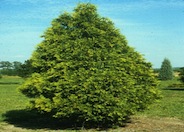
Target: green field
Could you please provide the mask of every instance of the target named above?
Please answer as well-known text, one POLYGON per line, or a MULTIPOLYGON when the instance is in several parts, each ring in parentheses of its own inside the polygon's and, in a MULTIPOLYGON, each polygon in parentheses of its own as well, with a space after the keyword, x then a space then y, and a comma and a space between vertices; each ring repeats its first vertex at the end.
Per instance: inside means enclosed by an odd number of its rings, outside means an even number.
MULTIPOLYGON (((9 131, 20 132, 18 131, 24 132, 37 131, 41 132, 46 131, 59 131, 62 129, 66 131, 76 131, 74 130, 66 130, 69 128, 64 128, 64 125, 58 125, 56 121, 52 119, 46 118, 48 117, 43 117, 35 113, 31 113, 31 112, 26 110, 26 105, 30 100, 18 92, 17 88, 24 80, 18 77, 14 77, 4 76, 0 81, 0 131, 9 131)), ((172 87, 168 88, 169 85, 173 84, 180 83, 176 78, 171 81, 162 81, 159 86, 161 90, 163 97, 160 101, 150 106, 150 109, 143 112, 138 113, 132 117, 131 121, 125 127, 116 129, 112 129, 109 131, 141 131, 162 131, 179 132, 184 130, 184 88, 180 88, 172 87)), ((80 130, 83 128, 79 128, 79 130, 84 131, 96 131, 95 129, 85 130, 80 130)))
POLYGON ((162 117, 177 118, 184 121, 184 88, 170 87, 169 86, 173 84, 177 84, 181 83, 179 82, 176 77, 174 80, 168 81, 163 81, 161 82, 159 87, 161 90, 163 98, 157 103, 153 104, 150 108, 150 109, 145 111, 144 113, 140 113, 140 115, 143 115, 151 117, 162 117))
POLYGON ((0 80, 0 105, 1 103, 0 108, 0 121, 2 122, 4 119, 5 118, 1 116, 8 111, 13 110, 20 110, 25 108, 25 105, 27 102, 29 100, 20 93, 18 91, 16 88, 20 85, 23 80, 24 79, 22 79, 18 77, 13 77, 5 76, 1 79, 0 80))

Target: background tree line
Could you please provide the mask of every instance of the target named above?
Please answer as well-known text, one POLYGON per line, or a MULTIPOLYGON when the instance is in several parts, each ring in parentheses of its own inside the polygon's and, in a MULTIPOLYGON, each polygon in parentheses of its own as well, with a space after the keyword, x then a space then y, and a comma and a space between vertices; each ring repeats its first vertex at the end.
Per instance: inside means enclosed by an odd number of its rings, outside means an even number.
MULTIPOLYGON (((32 72, 36 70, 35 68, 34 70, 31 64, 31 60, 27 60, 23 63, 18 61, 9 62, 11 61, 0 61, 0 76, 2 75, 15 76, 19 76, 24 78, 29 76, 32 72)), ((184 77, 184 67, 173 67, 171 66, 169 70, 172 70, 174 72, 178 72, 181 78, 184 78, 183 75, 184 77)), ((162 68, 154 68, 154 71, 156 74, 160 74, 162 68)), ((184 83, 184 79, 180 79, 183 80, 184 83)), ((162 63, 165 62, 164 60, 162 63)))
POLYGON ((19 76, 24 78, 30 75, 33 71, 33 69, 31 65, 31 61, 30 60, 26 60, 24 63, 17 61, 12 62, 6 61, 0 61, 0 75, 16 76, 19 76))
MULTIPOLYGON (((18 61, 8 62, 10 61, 0 61, 0 75, 17 76, 24 77, 22 78, 28 77, 31 73, 35 71, 37 69, 33 69, 32 65, 30 64, 32 63, 31 60, 27 60, 23 63, 18 61)), ((161 68, 156 68, 155 67, 154 72, 160 76, 166 72, 167 73, 167 72, 172 70, 174 74, 174 72, 176 72, 180 73, 179 75, 182 82, 184 82, 184 67, 174 67, 170 66, 170 68, 168 69, 163 67, 165 67, 165 64, 167 68, 167 65, 171 65, 172 64, 169 62, 170 64, 166 63, 165 62, 165 61, 168 62, 168 59, 164 60, 162 63, 162 64, 161 68)), ((160 77, 158 77, 159 79, 163 80, 165 80, 160 77)), ((171 73, 170 75, 172 76, 171 73)), ((165 76, 168 77, 167 75, 165 76)))

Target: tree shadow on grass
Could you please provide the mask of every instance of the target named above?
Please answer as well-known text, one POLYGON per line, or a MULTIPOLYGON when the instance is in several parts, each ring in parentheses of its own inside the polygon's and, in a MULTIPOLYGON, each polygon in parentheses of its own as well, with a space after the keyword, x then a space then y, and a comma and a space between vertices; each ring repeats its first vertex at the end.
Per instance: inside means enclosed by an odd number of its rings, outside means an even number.
MULTIPOLYGON (((10 124, 13 124, 14 126, 23 128, 35 130, 39 129, 58 130, 80 130, 85 128, 86 129, 105 130, 110 129, 108 128, 112 128, 108 126, 97 126, 97 125, 92 123, 88 124, 85 124, 81 122, 76 123, 75 118, 75 117, 71 119, 64 119, 60 120, 52 117, 48 115, 40 114, 34 111, 24 110, 13 110, 9 111, 4 114, 3 113, 4 121, 10 124)), ((127 123, 131 123, 131 119, 129 118, 128 117, 126 123, 125 121, 123 127, 125 127, 127 123)))
POLYGON ((82 128, 79 126, 74 125, 73 123, 68 120, 62 121, 52 117, 48 115, 40 114, 34 111, 24 110, 11 110, 13 111, 9 111, 4 114, 3 113, 4 121, 10 124, 13 124, 14 126, 23 128, 36 130, 37 129, 42 129, 57 130, 61 130, 59 129, 66 130, 78 130, 82 128))
POLYGON ((1 85, 7 85, 16 84, 20 84, 20 82, 0 82, 1 85))
POLYGON ((172 87, 168 87, 163 89, 163 90, 167 90, 180 91, 184 91, 184 88, 178 88, 172 87))

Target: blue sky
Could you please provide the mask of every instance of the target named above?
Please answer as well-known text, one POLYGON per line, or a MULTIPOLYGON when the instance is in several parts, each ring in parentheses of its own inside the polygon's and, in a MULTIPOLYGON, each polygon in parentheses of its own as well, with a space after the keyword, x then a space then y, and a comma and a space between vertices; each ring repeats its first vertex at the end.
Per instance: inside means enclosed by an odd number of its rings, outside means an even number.
POLYGON ((129 45, 135 48, 135 50, 143 54, 145 59, 153 64, 153 67, 160 67, 162 62, 164 58, 168 58, 170 60, 173 67, 179 67, 184 66, 184 58, 183 60, 184 52, 184 0, 1 0, 0 5, 0 61, 19 61, 23 62, 28 59, 29 59, 37 44, 41 42, 42 39, 40 37, 43 33, 50 25, 51 21, 55 18, 60 14, 66 11, 71 12, 76 5, 80 2, 90 2, 96 4, 98 9, 98 12, 101 16, 110 18, 121 32, 127 38, 129 45))

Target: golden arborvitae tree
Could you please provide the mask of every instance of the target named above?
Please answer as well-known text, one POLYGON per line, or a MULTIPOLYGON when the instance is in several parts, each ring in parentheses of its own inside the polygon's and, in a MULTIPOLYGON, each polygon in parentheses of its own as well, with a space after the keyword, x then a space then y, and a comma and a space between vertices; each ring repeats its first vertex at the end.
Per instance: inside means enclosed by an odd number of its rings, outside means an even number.
POLYGON ((30 105, 30 109, 35 109, 43 113, 49 113, 56 118, 73 120, 75 123, 88 124, 96 124, 97 126, 110 125, 121 125, 131 114, 144 109, 158 98, 157 81, 155 77, 150 63, 146 62, 141 55, 132 48, 128 46, 127 41, 123 35, 119 31, 110 20, 99 15, 95 6, 88 3, 86 4, 80 4, 75 8, 73 13, 66 13, 62 14, 57 18, 52 21, 51 27, 47 29, 43 36, 44 40, 38 45, 31 58, 32 64, 36 72, 29 78, 25 82, 20 89, 22 93, 32 98, 30 105))

